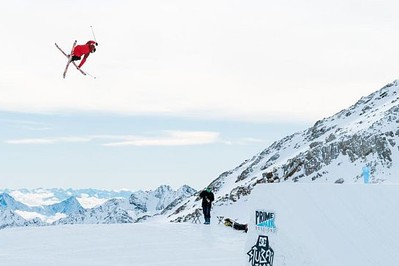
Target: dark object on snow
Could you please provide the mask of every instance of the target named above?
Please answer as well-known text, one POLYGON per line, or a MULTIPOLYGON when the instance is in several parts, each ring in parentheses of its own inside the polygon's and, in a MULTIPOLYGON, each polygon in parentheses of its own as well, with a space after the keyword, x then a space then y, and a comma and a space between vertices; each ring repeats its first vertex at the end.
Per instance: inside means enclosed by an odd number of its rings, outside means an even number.
POLYGON ((245 232, 246 234, 248 230, 248 224, 241 224, 236 222, 229 218, 225 218, 227 219, 224 219, 224 225, 232 227, 237 230, 240 230, 245 232))
POLYGON ((210 220, 211 216, 210 214, 212 203, 214 200, 214 193, 213 195, 212 190, 209 186, 207 189, 202 191, 199 196, 202 198, 202 206, 204 215, 205 223, 206 224, 210 224, 210 220))

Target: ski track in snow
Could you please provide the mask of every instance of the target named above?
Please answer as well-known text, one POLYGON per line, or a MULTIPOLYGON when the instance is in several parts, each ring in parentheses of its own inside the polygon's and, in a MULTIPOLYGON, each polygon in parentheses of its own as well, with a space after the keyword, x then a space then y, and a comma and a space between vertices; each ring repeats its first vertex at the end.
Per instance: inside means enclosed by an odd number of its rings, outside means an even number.
POLYGON ((11 228, 0 231, 0 264, 11 266, 28 265, 32 266, 55 265, 59 266, 82 265, 142 265, 172 265, 177 266, 190 265, 208 265, 231 266, 244 264, 244 249, 246 234, 218 224, 215 217, 210 226, 199 224, 149 223, 137 224, 91 225, 75 225, 39 227, 11 228))

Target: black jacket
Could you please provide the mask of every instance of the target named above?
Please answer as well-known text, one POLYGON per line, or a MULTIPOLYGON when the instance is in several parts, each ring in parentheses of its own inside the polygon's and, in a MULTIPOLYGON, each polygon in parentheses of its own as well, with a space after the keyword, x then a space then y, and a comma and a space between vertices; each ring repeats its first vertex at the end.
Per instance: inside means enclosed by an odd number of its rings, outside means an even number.
POLYGON ((214 200, 214 194, 211 192, 209 192, 205 190, 203 190, 200 194, 199 196, 202 198, 202 206, 204 206, 211 205, 211 204, 214 200), (208 201, 209 199, 209 203, 208 201))

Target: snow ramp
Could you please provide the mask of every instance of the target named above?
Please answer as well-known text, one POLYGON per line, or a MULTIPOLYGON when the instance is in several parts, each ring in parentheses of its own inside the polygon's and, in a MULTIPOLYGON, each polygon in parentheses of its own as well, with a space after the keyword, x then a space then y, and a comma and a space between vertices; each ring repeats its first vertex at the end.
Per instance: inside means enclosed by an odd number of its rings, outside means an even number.
POLYGON ((249 230, 245 247, 246 265, 273 266, 287 265, 291 266, 304 265, 308 266, 349 265, 376 266, 374 265, 395 266, 399 265, 399 185, 355 184, 351 185, 335 184, 297 184, 273 184, 259 185, 253 190, 249 202, 250 217, 249 230))

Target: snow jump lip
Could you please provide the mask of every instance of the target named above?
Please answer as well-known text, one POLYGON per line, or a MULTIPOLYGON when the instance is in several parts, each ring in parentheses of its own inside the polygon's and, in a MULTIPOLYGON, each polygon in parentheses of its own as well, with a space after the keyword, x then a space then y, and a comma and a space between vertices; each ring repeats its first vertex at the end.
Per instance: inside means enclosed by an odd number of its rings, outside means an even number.
POLYGON ((253 262, 258 263, 263 262, 269 265, 292 265, 396 265, 399 260, 399 246, 396 241, 399 237, 399 228, 397 224, 399 217, 399 185, 357 184, 346 185, 334 184, 281 184, 273 184, 259 185, 252 192, 250 202, 250 221, 246 248, 247 266, 253 262), (262 219, 259 219, 259 212, 264 212, 262 219), (261 252, 270 256, 260 256, 261 252), (258 242, 262 241, 263 245, 258 242))

